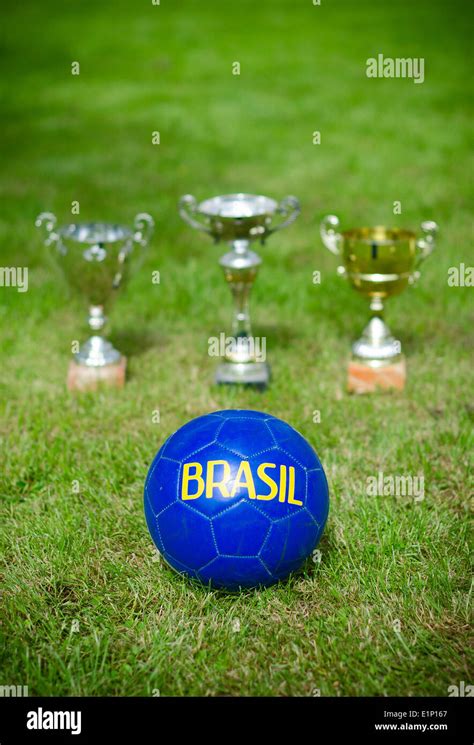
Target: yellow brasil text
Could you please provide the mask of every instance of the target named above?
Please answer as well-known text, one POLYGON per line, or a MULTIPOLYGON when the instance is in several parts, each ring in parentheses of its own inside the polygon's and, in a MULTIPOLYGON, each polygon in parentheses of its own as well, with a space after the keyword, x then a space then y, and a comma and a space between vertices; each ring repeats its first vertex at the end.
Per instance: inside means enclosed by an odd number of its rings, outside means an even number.
POLYGON ((295 499, 295 466, 280 465, 278 473, 276 463, 260 463, 257 469, 257 476, 269 489, 268 493, 257 494, 249 461, 241 461, 235 477, 231 482, 231 467, 227 460, 211 460, 207 462, 205 476, 203 475, 204 469, 203 464, 196 462, 191 462, 183 464, 183 474, 181 492, 181 500, 191 500, 199 498, 204 494, 206 498, 212 498, 214 489, 218 489, 223 497, 228 498, 234 497, 240 489, 247 489, 249 499, 268 501, 276 499, 281 502, 302 506, 303 502, 295 499), (216 477, 215 470, 218 466, 223 468, 219 478, 216 477), (275 468, 275 472, 271 475, 267 472, 275 468), (229 482, 233 485, 228 489, 229 482))

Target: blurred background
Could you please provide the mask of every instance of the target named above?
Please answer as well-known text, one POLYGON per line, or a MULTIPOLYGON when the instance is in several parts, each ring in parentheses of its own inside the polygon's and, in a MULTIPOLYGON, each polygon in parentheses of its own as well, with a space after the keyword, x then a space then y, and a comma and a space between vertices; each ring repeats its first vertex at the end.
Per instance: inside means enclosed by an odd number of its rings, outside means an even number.
MULTIPOLYGON (((2 48, 2 217, 0 239, 5 260, 29 264, 32 293, 26 296, 2 292, 2 311, 21 315, 23 349, 34 331, 39 345, 37 319, 62 306, 62 326, 69 321, 62 288, 47 268, 45 252, 32 224, 38 211, 53 210, 61 223, 71 220, 71 203, 80 202, 80 220, 101 219, 129 223, 136 211, 149 210, 158 224, 146 267, 116 311, 117 329, 129 326, 154 333, 172 323, 193 329, 191 345, 201 346, 214 327, 216 310, 222 327, 229 312, 228 292, 215 265, 221 250, 187 228, 177 216, 176 203, 181 193, 192 192, 199 198, 241 190, 281 197, 292 192, 302 200, 302 215, 293 229, 272 240, 263 252, 265 265, 255 289, 255 323, 269 324, 278 318, 281 344, 285 339, 285 324, 323 331, 322 339, 342 337, 351 327, 351 310, 364 312, 363 302, 334 276, 335 262, 323 249, 318 234, 319 219, 328 212, 337 212, 344 227, 380 224, 417 228, 422 219, 436 219, 443 229, 438 255, 423 268, 424 278, 417 292, 391 302, 391 313, 415 335, 420 304, 433 303, 417 348, 444 322, 455 337, 465 292, 450 292, 448 318, 443 294, 447 267, 466 257, 470 179, 469 156, 470 57, 471 18, 465 3, 413 3, 341 2, 313 6, 310 0, 222 3, 213 0, 133 4, 129 2, 48 2, 41 5, 27 2, 6 9, 2 48), (425 83, 405 79, 367 79, 366 60, 380 53, 391 57, 425 57, 425 83), (158 288, 151 286, 148 269, 161 269, 164 283, 158 288), (311 286, 312 271, 324 271, 324 290, 311 286), (393 201, 401 201, 402 214, 393 215, 393 201), (232 75, 232 62, 240 62, 241 75, 232 75), (321 145, 312 144, 315 130, 321 132, 321 145), (74 61, 80 63, 80 75, 70 73, 74 61), (160 145, 151 144, 154 131, 160 132, 160 145)), ((44 327, 49 347, 63 344, 57 318, 44 327)), ((9 369, 22 350, 10 347, 9 369)), ((13 338, 3 341, 15 345, 16 333, 9 323, 13 338)))

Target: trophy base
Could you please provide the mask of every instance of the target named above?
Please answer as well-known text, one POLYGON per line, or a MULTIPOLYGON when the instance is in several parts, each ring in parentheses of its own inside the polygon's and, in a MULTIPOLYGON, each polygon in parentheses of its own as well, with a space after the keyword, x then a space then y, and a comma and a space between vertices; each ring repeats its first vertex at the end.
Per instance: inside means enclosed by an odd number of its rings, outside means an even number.
POLYGON ((373 393, 379 390, 403 390, 406 382, 406 363, 403 355, 399 355, 394 361, 367 360, 353 359, 349 362, 347 386, 349 392, 357 394, 373 393))
POLYGON ((122 357, 119 351, 114 348, 112 344, 101 336, 95 335, 87 340, 81 347, 80 351, 74 355, 75 360, 79 365, 98 368, 106 366, 119 364, 122 357))
POLYGON ((258 386, 263 388, 268 385, 270 378, 270 369, 267 363, 257 362, 240 363, 228 362, 223 362, 217 369, 215 376, 215 382, 218 384, 238 384, 258 386))
POLYGON ((102 387, 123 388, 125 383, 126 369, 127 360, 122 355, 117 363, 100 366, 89 366, 82 364, 78 364, 75 360, 71 360, 69 367, 67 379, 67 386, 70 391, 95 391, 102 387))

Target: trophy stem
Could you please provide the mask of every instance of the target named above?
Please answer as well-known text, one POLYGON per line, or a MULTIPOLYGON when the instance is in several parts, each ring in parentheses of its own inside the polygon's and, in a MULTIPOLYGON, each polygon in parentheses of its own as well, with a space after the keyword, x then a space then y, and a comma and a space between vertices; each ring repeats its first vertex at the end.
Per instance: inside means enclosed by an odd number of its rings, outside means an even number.
POLYGON ((379 367, 384 365, 391 364, 401 359, 401 343, 393 336, 383 318, 384 312, 384 308, 383 299, 379 296, 371 298, 370 302, 371 318, 364 330, 361 337, 352 345, 353 358, 373 367, 379 367))
POLYGON ((250 293, 253 286, 244 280, 236 282, 236 278, 229 278, 225 276, 230 286, 234 303, 234 311, 232 321, 232 335, 235 339, 242 338, 250 338, 252 335, 249 309, 250 293))
POLYGON ((261 261, 260 257, 249 249, 248 241, 235 241, 232 245, 233 250, 222 258, 220 263, 224 271, 224 275, 232 294, 234 307, 232 321, 232 335, 234 343, 226 352, 226 360, 233 362, 254 362, 255 358, 252 349, 252 336, 249 307, 251 291, 258 272, 258 268, 261 261))
POLYGON ((105 316, 104 309, 103 305, 91 305, 89 308, 89 312, 88 323, 91 330, 95 331, 99 331, 103 329, 107 321, 107 317, 105 316))
MULTIPOLYGON (((121 354, 115 349, 111 343, 95 332, 81 347, 80 351, 74 355, 76 362, 80 365, 84 365, 90 367, 103 367, 109 365, 117 364, 121 359, 121 354)), ((89 312, 88 325, 93 332, 102 331, 107 321, 103 306, 99 305, 90 305, 89 312)))
POLYGON ((251 328, 249 304, 251 291, 258 272, 261 259, 256 253, 250 250, 248 240, 236 240, 231 243, 232 250, 219 259, 232 294, 233 300, 232 334, 231 343, 226 345, 224 362, 218 368, 216 378, 217 383, 244 383, 264 385, 268 382, 269 374, 268 367, 264 361, 259 358, 257 347, 251 328))
POLYGON ((370 309, 373 315, 374 316, 383 319, 384 311, 384 306, 382 298, 377 296, 378 297, 372 297, 370 301, 370 309))

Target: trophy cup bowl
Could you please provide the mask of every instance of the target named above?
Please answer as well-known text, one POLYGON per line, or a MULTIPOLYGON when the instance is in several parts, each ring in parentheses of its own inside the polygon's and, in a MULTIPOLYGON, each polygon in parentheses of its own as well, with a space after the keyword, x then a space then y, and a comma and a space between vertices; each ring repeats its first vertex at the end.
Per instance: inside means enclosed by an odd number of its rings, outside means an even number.
POLYGON ((78 365, 97 368, 118 364, 123 356, 99 333, 104 327, 107 320, 105 313, 111 306, 119 288, 126 284, 128 278, 132 256, 136 253, 135 246, 146 247, 152 234, 154 223, 150 215, 142 212, 136 216, 133 229, 121 225, 98 222, 90 223, 72 223, 56 228, 57 220, 53 213, 46 212, 39 215, 35 224, 46 231, 45 245, 54 247, 54 257, 70 287, 87 302, 89 309, 88 325, 93 334, 74 356, 75 361, 78 365))
POLYGON ((249 311, 250 293, 261 263, 260 255, 250 249, 251 242, 258 240, 263 245, 270 234, 291 224, 297 217, 300 211, 299 201, 294 197, 288 196, 278 202, 266 196, 242 193, 236 193, 211 198, 198 203, 193 195, 184 195, 179 202, 179 214, 193 228, 209 234, 215 242, 226 241, 232 249, 221 257, 220 263, 234 300, 234 310, 230 343, 225 345, 224 361, 216 371, 216 383, 239 383, 263 386, 267 385, 270 375, 269 366, 256 351, 256 339, 252 336, 249 311))
POLYGON ((438 225, 432 221, 426 221, 421 224, 422 237, 417 237, 416 233, 409 230, 379 226, 358 228, 344 231, 339 231, 339 219, 332 214, 323 219, 320 230, 323 243, 333 253, 341 258, 343 263, 338 269, 338 273, 347 279, 355 290, 368 299, 372 316, 362 335, 351 347, 354 360, 375 368, 391 364, 402 359, 401 344, 391 333, 383 318, 384 302, 388 297, 399 294, 408 286, 414 285, 420 276, 419 267, 423 260, 429 256, 434 249, 438 225))

